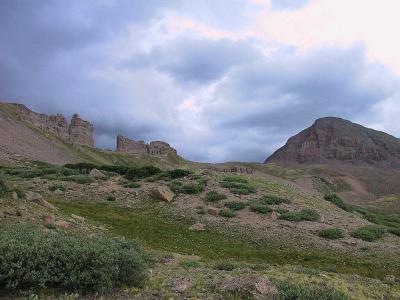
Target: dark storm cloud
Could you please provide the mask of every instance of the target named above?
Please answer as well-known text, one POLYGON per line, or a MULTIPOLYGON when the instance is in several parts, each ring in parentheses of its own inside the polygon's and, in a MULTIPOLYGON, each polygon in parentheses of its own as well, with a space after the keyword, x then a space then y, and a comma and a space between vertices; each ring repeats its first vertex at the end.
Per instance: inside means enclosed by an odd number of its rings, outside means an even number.
POLYGON ((172 76, 184 84, 188 81, 199 83, 206 83, 220 78, 233 67, 237 67, 243 64, 248 64, 255 60, 259 59, 263 56, 249 42, 245 41, 234 42, 226 39, 218 40, 210 40, 202 38, 197 39, 184 37, 180 37, 161 47, 155 47, 148 53, 137 53, 128 61, 121 65, 121 67, 131 69, 153 67, 172 76))

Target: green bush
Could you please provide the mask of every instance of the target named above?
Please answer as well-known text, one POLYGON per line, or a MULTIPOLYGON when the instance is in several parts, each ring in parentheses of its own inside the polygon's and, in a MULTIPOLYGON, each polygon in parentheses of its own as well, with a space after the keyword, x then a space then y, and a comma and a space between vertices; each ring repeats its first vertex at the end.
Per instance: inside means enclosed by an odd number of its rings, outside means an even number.
POLYGON ((382 226, 376 225, 368 225, 357 229, 353 231, 351 235, 356 238, 363 239, 361 240, 372 242, 382 237, 386 232, 386 228, 382 226))
POLYGON ((337 194, 329 194, 324 196, 324 199, 332 203, 342 209, 346 211, 350 212, 353 210, 351 206, 343 201, 337 194))
POLYGON ((60 184, 53 184, 48 187, 49 190, 54 192, 56 190, 66 191, 66 187, 64 185, 60 184))
POLYGON ((62 176, 64 175, 48 175, 43 177, 45 179, 51 180, 68 181, 75 182, 81 184, 86 184, 94 182, 94 180, 92 177, 84 175, 62 176))
POLYGON ((251 185, 247 183, 243 183, 227 181, 221 181, 220 185, 225 188, 227 188, 231 191, 229 192, 240 195, 246 195, 257 192, 256 191, 256 189, 251 185))
POLYGON ((232 210, 236 211, 244 209, 247 205, 247 203, 243 202, 235 201, 225 202, 224 206, 232 210))
POLYGON ((185 169, 173 169, 175 170, 171 170, 165 171, 162 175, 162 177, 170 179, 174 179, 181 178, 185 177, 193 173, 192 172, 192 171, 185 169))
POLYGON ((124 182, 123 187, 128 188, 139 188, 142 186, 137 182, 127 182, 129 183, 125 183, 124 182))
POLYGON ((186 194, 197 194, 203 192, 205 187, 204 185, 198 183, 192 184, 188 184, 184 185, 183 182, 179 181, 174 181, 170 183, 169 186, 172 191, 177 194, 181 193, 186 194))
POLYGON ((343 238, 344 236, 344 234, 342 230, 338 228, 330 228, 326 229, 323 229, 319 231, 319 236, 323 238, 334 240, 335 239, 343 238))
POLYGON ((290 200, 289 200, 285 198, 277 197, 278 196, 265 195, 267 196, 263 196, 259 201, 263 203, 263 204, 270 205, 278 205, 284 203, 290 203, 290 200))
POLYGON ((229 182, 244 183, 248 183, 248 179, 242 176, 238 175, 228 175, 223 178, 223 181, 229 182))
POLYGON ((320 219, 320 215, 315 210, 309 209, 303 209, 303 210, 295 212, 291 212, 283 213, 280 217, 279 215, 279 219, 281 219, 293 222, 308 221, 317 221, 320 219))
POLYGON ((112 202, 116 200, 116 197, 113 195, 108 195, 106 199, 108 201, 112 202))
POLYGON ((234 262, 230 261, 220 261, 214 264, 214 269, 219 270, 228 271, 232 271, 236 269, 237 267, 237 266, 234 262))
POLYGON ((145 178, 161 173, 161 169, 158 168, 153 166, 143 166, 145 167, 131 168, 126 172, 125 177, 130 180, 134 179, 138 179, 145 178))
POLYGON ((12 191, 14 191, 16 193, 18 198, 21 199, 25 198, 26 196, 26 191, 21 187, 15 187, 17 188, 13 188, 12 191))
POLYGON ((272 212, 272 208, 257 201, 252 201, 254 202, 250 203, 250 210, 254 212, 256 212, 262 214, 268 214, 266 213, 272 212))
POLYGON ((388 229, 389 232, 395 235, 400 236, 400 228, 392 228, 388 229))
POLYGON ((3 228, 0 232, 0 289, 31 289, 52 288, 75 291, 106 291, 116 287, 129 286, 141 286, 146 278, 147 267, 141 250, 135 241, 119 240, 103 237, 91 238, 75 234, 58 232, 46 233, 32 226, 22 225, 15 225, 11 227, 3 228))
POLYGON ((227 198, 227 196, 223 194, 219 193, 216 191, 208 191, 206 195, 204 200, 207 202, 209 202, 214 203, 222 200, 227 198))
POLYGON ((7 193, 9 189, 8 190, 8 186, 5 180, 6 179, 0 178, 0 195, 3 195, 7 193))
POLYGON ((279 282, 276 284, 279 294, 279 299, 286 300, 292 300, 296 299, 307 300, 313 300, 317 299, 324 300, 345 300, 349 299, 348 296, 332 288, 325 285, 302 285, 296 284, 289 282, 279 282))
POLYGON ((219 216, 227 218, 231 218, 235 217, 235 212, 228 208, 224 208, 219 211, 219 216))

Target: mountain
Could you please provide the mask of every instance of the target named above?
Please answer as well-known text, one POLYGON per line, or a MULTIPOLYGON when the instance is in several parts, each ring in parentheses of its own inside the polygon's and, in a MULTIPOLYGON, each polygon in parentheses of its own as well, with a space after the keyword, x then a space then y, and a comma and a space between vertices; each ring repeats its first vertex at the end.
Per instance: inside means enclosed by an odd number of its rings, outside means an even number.
POLYGON ((279 149, 266 159, 265 163, 274 162, 288 164, 292 163, 301 164, 328 164, 333 165, 348 164, 360 166, 368 166, 398 168, 400 167, 400 139, 397 138, 383 132, 377 131, 343 119, 334 117, 328 117, 317 119, 312 126, 302 131, 289 139, 285 145, 279 149))
POLYGON ((0 102, 0 163, 11 163, 21 161, 29 161, 36 160, 59 165, 84 161, 100 164, 144 164, 150 161, 164 165, 173 164, 177 161, 182 161, 175 150, 166 143, 161 141, 151 142, 145 146, 146 151, 142 153, 135 152, 131 145, 137 142, 127 139, 120 136, 116 137, 118 147, 117 151, 105 150, 96 148, 93 134, 95 129, 91 123, 81 118, 78 114, 74 114, 69 123, 62 114, 48 115, 32 111, 23 104, 0 102))

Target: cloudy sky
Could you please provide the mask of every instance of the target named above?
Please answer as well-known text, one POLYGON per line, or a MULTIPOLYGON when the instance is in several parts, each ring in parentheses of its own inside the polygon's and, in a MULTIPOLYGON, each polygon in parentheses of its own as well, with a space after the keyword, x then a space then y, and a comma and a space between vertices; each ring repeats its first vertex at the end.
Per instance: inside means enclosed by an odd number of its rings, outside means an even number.
POLYGON ((114 148, 117 133, 136 139, 167 141, 189 160, 217 162, 237 160, 246 161, 262 161, 288 138, 320 117, 337 116, 400 136, 400 128, 397 123, 400 112, 400 40, 398 36, 400 1, 396 0, 95 0, 0 0, 0 97, 3 101, 24 103, 35 110, 48 113, 62 112, 69 117, 75 112, 94 123, 96 128, 96 143, 98 147, 114 148))

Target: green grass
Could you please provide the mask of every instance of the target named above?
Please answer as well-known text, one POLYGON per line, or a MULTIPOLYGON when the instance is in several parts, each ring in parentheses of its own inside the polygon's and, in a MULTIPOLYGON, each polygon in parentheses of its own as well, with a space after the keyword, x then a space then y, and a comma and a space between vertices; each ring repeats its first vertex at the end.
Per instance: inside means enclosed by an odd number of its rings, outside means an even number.
POLYGON ((343 238, 344 236, 343 230, 342 230, 338 228, 326 228, 328 229, 324 229, 320 230, 318 235, 323 238, 333 240, 343 238))
POLYGON ((247 208, 247 203, 238 201, 231 201, 224 203, 224 206, 232 210, 236 211, 244 209, 246 206, 247 208))
POLYGON ((279 292, 279 299, 286 300, 293 300, 297 299, 306 300, 317 300, 315 299, 324 300, 346 300, 350 298, 343 293, 339 291, 337 291, 331 287, 324 285, 303 285, 295 284, 291 282, 277 281, 276 286, 279 292))
POLYGON ((8 186, 5 179, 0 177, 0 196, 6 194, 9 190, 8 186))
POLYGON ((256 192, 256 188, 248 183, 243 183, 231 181, 221 181, 220 183, 221 187, 228 188, 231 193, 241 195, 246 195, 251 194, 256 192))
POLYGON ((288 199, 275 196, 271 195, 265 195, 259 199, 260 202, 266 205, 279 205, 283 203, 287 203, 286 204, 290 203, 290 200, 288 199))
POLYGON ((140 183, 136 182, 128 182, 126 183, 125 184, 124 182, 123 187, 128 188, 139 188, 141 187, 140 183))
POLYGON ((223 194, 219 193, 216 191, 208 191, 204 199, 207 202, 213 203, 218 202, 227 198, 227 196, 223 194))
POLYGON ((235 212, 228 208, 224 208, 219 211, 219 216, 227 218, 232 218, 236 216, 235 212))
POLYGON ((42 177, 45 179, 52 180, 75 182, 81 184, 86 184, 93 183, 94 181, 94 179, 92 177, 84 175, 62 176, 64 175, 47 175, 42 177))
POLYGON ((303 209, 303 210, 295 212, 290 212, 284 213, 278 218, 285 220, 293 222, 308 221, 317 221, 320 219, 320 215, 315 211, 311 209, 303 209))
POLYGON ((249 205, 251 211, 262 214, 266 214, 273 211, 272 208, 257 201, 254 201, 250 203, 250 207, 249 205))
POLYGON ((364 241, 373 242, 381 238, 386 232, 387 231, 385 227, 377 225, 368 225, 357 229, 353 231, 351 235, 356 238, 358 238, 364 240, 364 241))
POLYGON ((66 189, 65 185, 59 184, 53 184, 48 187, 49 190, 54 192, 56 190, 66 191, 66 189))
POLYGON ((353 207, 350 205, 346 203, 336 194, 329 194, 324 196, 324 199, 332 203, 342 209, 349 212, 353 211, 353 207))
POLYGON ((213 268, 217 270, 230 271, 232 271, 236 269, 237 268, 237 264, 234 262, 227 260, 223 261, 219 261, 214 264, 213 268))
POLYGON ((310 268, 323 269, 335 265, 338 271, 344 273, 355 273, 366 276, 382 278, 390 273, 400 277, 400 259, 396 257, 386 257, 382 255, 379 259, 371 257, 354 257, 349 254, 334 252, 312 248, 296 249, 290 246, 281 247, 271 240, 264 240, 254 239, 250 231, 244 231, 231 227, 227 228, 216 225, 207 227, 205 231, 194 232, 187 229, 194 223, 193 219, 158 208, 155 203, 141 204, 130 209, 117 207, 111 203, 73 202, 54 200, 52 201, 63 213, 83 215, 86 219, 105 224, 111 233, 137 240, 147 249, 181 253, 191 255, 197 255, 207 260, 224 259, 232 259, 245 262, 258 263, 302 265, 310 268))

